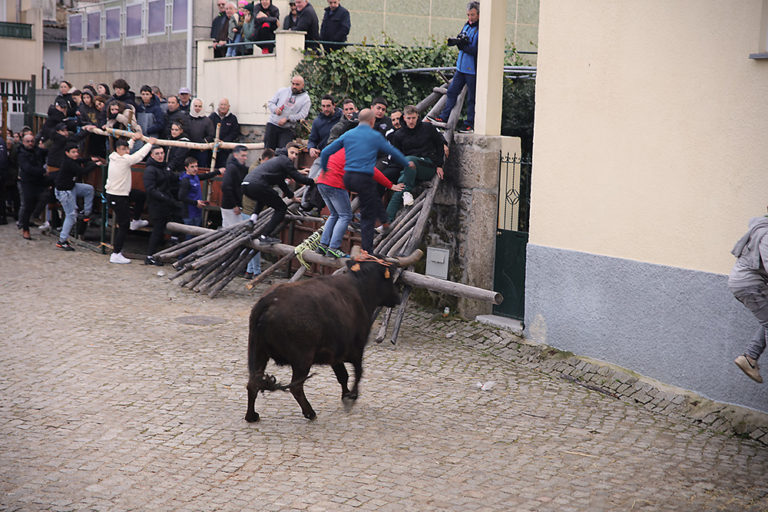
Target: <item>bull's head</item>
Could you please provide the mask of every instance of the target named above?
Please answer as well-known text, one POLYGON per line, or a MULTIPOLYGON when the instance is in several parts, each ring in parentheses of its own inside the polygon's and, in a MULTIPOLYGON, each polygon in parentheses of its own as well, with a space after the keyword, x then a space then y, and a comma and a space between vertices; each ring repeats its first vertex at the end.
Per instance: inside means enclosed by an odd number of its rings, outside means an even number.
POLYGON ((353 260, 347 260, 347 270, 365 281, 365 288, 364 292, 368 297, 377 297, 377 306, 394 307, 400 303, 400 294, 395 284, 396 268, 410 266, 422 256, 422 251, 418 250, 405 258, 392 258, 382 259, 365 254, 353 260))

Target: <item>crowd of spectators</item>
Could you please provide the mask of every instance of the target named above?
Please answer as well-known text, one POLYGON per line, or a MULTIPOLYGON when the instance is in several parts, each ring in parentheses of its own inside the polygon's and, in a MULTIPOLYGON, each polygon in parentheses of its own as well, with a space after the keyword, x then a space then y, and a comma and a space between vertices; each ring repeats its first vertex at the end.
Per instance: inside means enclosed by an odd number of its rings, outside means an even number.
POLYGON ((269 0, 255 0, 240 7, 233 1, 217 0, 218 13, 212 21, 210 37, 213 42, 215 58, 254 54, 254 46, 258 47, 255 53, 268 54, 274 52, 275 31, 279 29, 305 32, 305 48, 309 50, 330 52, 343 48, 351 28, 350 13, 338 0, 328 0, 321 23, 312 4, 306 0, 290 0, 289 5, 290 11, 281 22, 279 9, 269 0))
MULTIPOLYGON (((166 99, 157 86, 142 85, 137 96, 122 77, 111 83, 89 84, 78 90, 64 79, 38 133, 26 127, 0 143, 0 224, 6 224, 8 215, 13 216, 24 239, 32 239, 30 228, 36 220, 41 230, 59 229, 58 248, 73 251, 68 239, 73 228, 86 226, 96 208, 94 187, 86 182, 98 164, 107 165, 106 202, 116 216, 117 232, 110 261, 118 264, 131 262, 121 253, 127 232, 152 225, 146 264, 160 264, 151 257, 163 243, 166 223, 173 219, 200 226, 202 209, 208 206, 201 193, 201 181, 224 175, 221 208, 223 225, 230 225, 271 206, 276 213, 260 241, 274 244, 286 206, 274 188, 278 186, 288 200, 294 197, 285 180, 308 186, 301 207, 308 211, 328 206, 330 214, 318 252, 341 258, 341 240, 352 218, 348 194, 355 191, 363 202, 360 222, 364 249, 371 251, 374 227, 379 220, 378 232, 385 232, 400 208, 413 204, 412 192, 417 182, 444 176, 443 164, 449 149, 431 119, 420 120, 418 110, 410 104, 387 115, 389 105, 384 97, 374 98, 360 113, 352 99, 344 99, 338 108, 332 95, 323 95, 314 117, 306 147, 313 167, 297 169, 303 142, 296 139, 296 126, 308 118, 313 108, 303 77, 295 75, 289 86, 279 89, 267 104, 270 114, 265 131, 262 162, 248 172, 246 146, 236 146, 233 151, 216 149, 216 167, 200 174, 199 169, 213 167, 211 150, 191 149, 186 143, 212 142, 218 132, 219 141, 238 142, 241 128, 227 98, 220 99, 215 110, 208 115, 204 99, 194 98, 186 86, 166 99), (132 186, 131 167, 144 160, 143 191, 132 186), (120 138, 112 129, 131 132, 130 138, 120 138), (149 222, 143 218, 147 205, 149 222), (110 134, 95 133, 97 127, 110 134), (48 208, 59 201, 61 208, 48 208)), ((279 11, 267 0, 246 6, 243 24, 239 20, 235 3, 218 0, 220 11, 212 26, 219 54, 227 55, 238 38, 264 42, 261 49, 266 53, 274 50, 266 38, 280 26, 279 11)), ((343 42, 349 30, 349 13, 335 0, 328 0, 321 32, 323 40, 343 42)), ((317 16, 308 1, 296 0, 282 25, 286 28, 306 31, 308 40, 317 41, 317 16)), ((468 21, 461 34, 474 30, 475 38, 479 8, 475 1, 468 6, 468 21)), ((252 276, 259 272, 259 260, 253 259, 247 272, 252 276)), ((333 45, 325 45, 326 52, 339 48, 333 45)))

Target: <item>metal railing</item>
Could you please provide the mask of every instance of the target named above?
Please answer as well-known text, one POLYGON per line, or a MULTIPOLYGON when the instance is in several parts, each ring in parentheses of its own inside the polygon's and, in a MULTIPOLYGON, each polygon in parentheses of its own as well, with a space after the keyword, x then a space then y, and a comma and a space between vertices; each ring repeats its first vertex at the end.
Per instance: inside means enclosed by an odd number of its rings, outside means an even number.
POLYGON ((28 39, 32 40, 32 25, 23 23, 0 22, 0 37, 5 38, 28 39))

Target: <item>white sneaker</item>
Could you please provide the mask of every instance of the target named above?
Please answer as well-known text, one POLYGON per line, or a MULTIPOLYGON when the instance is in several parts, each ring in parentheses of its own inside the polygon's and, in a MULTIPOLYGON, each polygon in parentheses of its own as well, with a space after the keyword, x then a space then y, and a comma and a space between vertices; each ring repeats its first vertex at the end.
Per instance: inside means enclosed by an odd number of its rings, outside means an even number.
POLYGON ((131 220, 130 223, 130 230, 137 230, 142 228, 148 226, 149 222, 147 220, 141 219, 137 219, 139 220, 131 220))
POLYGON ((381 225, 377 227, 376 226, 375 230, 377 233, 382 234, 384 233, 384 229, 383 225, 381 225))
POLYGON ((112 253, 110 257, 110 263, 123 264, 127 264, 131 263, 131 260, 123 256, 122 253, 112 253))
POLYGON ((45 223, 39 226, 38 227, 41 233, 46 233, 50 231, 51 229, 50 223, 47 220, 45 223))
POLYGON ((403 193, 403 205, 406 206, 410 206, 414 204, 414 199, 411 193, 407 191, 403 193))

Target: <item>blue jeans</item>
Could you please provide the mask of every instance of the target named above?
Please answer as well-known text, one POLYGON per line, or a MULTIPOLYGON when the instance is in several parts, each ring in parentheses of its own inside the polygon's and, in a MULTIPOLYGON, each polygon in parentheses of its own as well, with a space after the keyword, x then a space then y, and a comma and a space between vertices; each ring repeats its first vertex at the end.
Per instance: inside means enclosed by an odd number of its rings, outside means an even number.
MULTIPOLYGON (((233 57, 238 55, 238 49, 241 47, 227 47, 226 57, 233 57)), ((234 40, 230 41, 227 42, 231 43, 237 43, 241 42, 241 36, 238 32, 238 34, 236 34, 234 40)))
MULTIPOLYGON (((257 252, 249 261, 247 265, 246 272, 256 275, 261 274, 260 256, 260 252, 257 252)), ((246 220, 250 218, 250 215, 245 214, 241 212, 241 220, 246 220)))
POLYGON ((68 239, 71 229, 75 225, 77 218, 77 197, 84 197, 84 215, 90 215, 94 196, 94 189, 92 185, 77 182, 72 190, 55 190, 55 196, 60 203, 65 213, 65 219, 62 226, 59 239, 62 243, 68 239))
POLYGON ((457 71, 447 90, 447 100, 440 117, 447 122, 451 111, 456 104, 457 98, 465 84, 467 85, 467 92, 466 96, 467 110, 466 123, 470 125, 474 125, 475 109, 475 101, 476 75, 471 75, 463 73, 457 71))
POLYGON ((348 192, 344 189, 332 187, 321 183, 317 184, 318 190, 330 211, 330 215, 326 221, 324 230, 321 237, 321 243, 331 248, 336 249, 340 248, 345 233, 348 225, 352 218, 352 211, 348 192))

